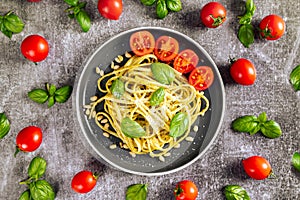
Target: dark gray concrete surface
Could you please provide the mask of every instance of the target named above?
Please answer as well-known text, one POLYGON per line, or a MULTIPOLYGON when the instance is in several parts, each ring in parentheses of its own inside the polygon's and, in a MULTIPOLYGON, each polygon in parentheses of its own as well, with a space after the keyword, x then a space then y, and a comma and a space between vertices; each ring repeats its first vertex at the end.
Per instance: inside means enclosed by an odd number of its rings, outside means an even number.
POLYGON ((62 0, 43 0, 38 3, 29 3, 24 0, 0 0, 0 13, 3 14, 12 9, 25 21, 26 25, 22 33, 14 35, 11 40, 0 33, 0 112, 5 112, 11 123, 11 131, 4 139, 0 140, 0 199, 17 199, 26 187, 17 183, 26 178, 28 164, 34 156, 39 155, 49 161, 45 177, 56 189, 56 199, 125 199, 126 186, 137 183, 148 183, 148 200, 164 200, 173 199, 172 191, 177 181, 189 179, 195 182, 199 188, 198 199, 208 200, 225 199, 222 188, 229 184, 237 184, 245 188, 252 200, 300 199, 300 174, 292 168, 291 159, 293 153, 300 150, 300 93, 293 90, 289 82, 289 74, 294 67, 300 64, 300 19, 299 15, 300 1, 266 0, 255 1, 257 8, 252 22, 256 24, 265 16, 272 13, 282 16, 286 23, 286 34, 277 41, 269 42, 256 38, 255 43, 249 48, 244 48, 237 38, 238 22, 237 16, 243 14, 244 1, 235 0, 219 0, 227 8, 228 18, 222 27, 215 29, 204 28, 199 19, 199 11, 208 0, 182 0, 183 8, 181 12, 169 14, 164 20, 157 20, 154 7, 143 6, 138 0, 125 0, 122 17, 117 21, 112 21, 102 18, 97 10, 97 1, 88 0, 87 9, 92 19, 92 27, 88 33, 83 33, 76 22, 68 18, 64 12, 67 6, 62 0), (140 26, 158 26, 170 28, 186 34, 204 47, 216 63, 222 75, 226 92, 226 113, 220 132, 212 147, 201 159, 181 171, 167 175, 155 177, 148 177, 128 174, 105 166, 91 156, 85 149, 74 128, 72 105, 71 98, 66 104, 58 104, 49 109, 44 105, 38 105, 27 98, 27 92, 34 88, 42 87, 46 81, 59 86, 73 84, 78 70, 85 59, 93 50, 109 38, 123 31, 140 26), (267 113, 268 117, 278 122, 281 126, 283 133, 281 137, 276 139, 268 139, 259 134, 251 136, 244 133, 238 133, 231 130, 231 123, 237 116, 259 114, 264 111, 267 113), (257 80, 253 86, 241 86, 232 81, 228 72, 228 60, 229 56, 249 58, 255 65, 257 70, 257 80), (19 50, 22 39, 29 34, 39 34, 44 36, 50 44, 50 50, 48 58, 36 65, 24 59, 19 50), (30 125, 35 125, 43 128, 44 140, 39 149, 32 153, 20 153, 15 159, 13 155, 15 150, 15 138, 20 129, 30 125), (258 181, 248 178, 241 166, 241 160, 252 155, 260 155, 268 159, 277 178, 258 181), (103 172, 93 192, 83 195, 77 194, 71 190, 70 183, 74 174, 83 169, 103 172))

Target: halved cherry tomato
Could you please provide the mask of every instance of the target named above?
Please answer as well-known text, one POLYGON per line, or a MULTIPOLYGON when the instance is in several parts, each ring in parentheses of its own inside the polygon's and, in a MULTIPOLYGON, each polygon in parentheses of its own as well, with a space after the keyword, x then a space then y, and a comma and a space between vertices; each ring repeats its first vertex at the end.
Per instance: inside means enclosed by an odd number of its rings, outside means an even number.
POLYGON ((123 7, 122 0, 98 0, 98 10, 101 15, 106 18, 112 20, 118 20, 122 13, 123 7))
POLYGON ((272 172, 272 169, 270 163, 264 158, 260 156, 252 156, 242 161, 243 166, 246 173, 252 178, 258 180, 262 180, 268 177, 269 177, 272 172))
POLYGON ((179 49, 179 44, 177 40, 176 39, 169 36, 161 36, 156 40, 154 52, 158 59, 165 62, 168 62, 172 60, 177 56, 179 49))
POLYGON ((184 74, 187 73, 191 72, 195 67, 196 69, 197 63, 198 65, 199 58, 195 52, 193 50, 189 49, 184 49, 186 50, 181 51, 175 59, 173 65, 176 70, 184 74))
POLYGON ((189 76, 189 83, 194 86, 196 90, 200 90, 201 91, 205 90, 211 86, 213 82, 214 78, 214 74, 211 68, 212 67, 204 66, 199 66, 193 70, 189 76))
POLYGON ((154 49, 155 45, 155 39, 153 35, 150 32, 146 31, 140 31, 132 34, 130 38, 130 45, 131 49, 137 56, 141 56, 152 53, 154 49))
POLYGON ((235 61, 233 61, 231 66, 230 69, 230 74, 234 81, 242 85, 251 85, 255 83, 256 77, 256 70, 252 62, 244 58, 240 58, 235 61))
POLYGON ((78 172, 73 178, 71 183, 71 187, 75 192, 80 193, 87 193, 91 191, 95 186, 97 182, 98 176, 97 176, 91 172, 86 170, 85 170, 78 172))
POLYGON ((40 128, 35 126, 28 126, 20 131, 17 136, 16 139, 16 143, 17 149, 15 155, 20 151, 27 152, 32 152, 34 151, 41 145, 42 141, 42 132, 40 128))
POLYGON ((211 28, 216 28, 222 24, 226 19, 226 10, 223 5, 217 2, 210 2, 203 6, 200 13, 200 18, 202 22, 206 27, 211 28))
POLYGON ((174 193, 176 200, 195 200, 197 197, 198 193, 198 189, 197 187, 192 181, 188 180, 184 180, 177 183, 175 190, 174 188, 174 193))
POLYGON ((259 25, 260 31, 260 33, 262 37, 267 39, 268 40, 276 40, 280 38, 284 34, 285 30, 285 23, 283 19, 280 16, 276 15, 272 14, 274 15, 269 15, 263 18, 260 23, 259 25))

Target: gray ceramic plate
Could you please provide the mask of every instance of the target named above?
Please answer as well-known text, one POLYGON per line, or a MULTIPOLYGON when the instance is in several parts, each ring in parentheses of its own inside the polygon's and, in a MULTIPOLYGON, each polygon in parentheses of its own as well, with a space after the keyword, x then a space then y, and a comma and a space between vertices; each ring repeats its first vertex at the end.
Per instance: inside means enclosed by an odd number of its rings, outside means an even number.
POLYGON ((198 160, 209 148, 218 134, 223 118, 225 107, 225 94, 222 80, 216 65, 206 51, 197 43, 185 35, 176 31, 159 27, 143 27, 126 31, 113 37, 103 44, 91 54, 83 65, 76 79, 74 88, 73 105, 75 113, 75 124, 80 137, 85 145, 94 156, 102 162, 119 170, 135 174, 144 175, 160 175, 175 172, 184 168, 198 160), (200 59, 198 65, 203 65, 210 66, 213 70, 215 78, 211 87, 204 92, 210 101, 210 109, 203 117, 199 117, 195 123, 200 129, 196 132, 192 132, 189 134, 195 138, 193 142, 182 141, 180 148, 171 150, 171 156, 166 158, 164 163, 156 158, 152 158, 148 155, 139 155, 132 157, 128 151, 120 148, 110 149, 109 146, 119 140, 113 137, 107 138, 102 135, 102 130, 95 124, 94 120, 88 119, 84 112, 83 105, 90 104, 90 96, 99 95, 97 88, 97 80, 100 76, 94 72, 97 66, 105 71, 109 71, 111 63, 117 55, 123 55, 126 51, 130 52, 129 39, 132 33, 142 30, 147 30, 153 34, 156 39, 162 35, 168 35, 178 40, 181 50, 189 48, 195 51, 200 59))

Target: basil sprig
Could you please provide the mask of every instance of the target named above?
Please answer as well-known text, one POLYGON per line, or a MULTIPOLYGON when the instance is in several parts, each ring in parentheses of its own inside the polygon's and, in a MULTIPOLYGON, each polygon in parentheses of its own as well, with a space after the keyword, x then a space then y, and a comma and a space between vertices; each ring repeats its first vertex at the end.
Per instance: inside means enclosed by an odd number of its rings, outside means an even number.
POLYGON ((51 200, 55 199, 55 193, 53 187, 45 180, 39 179, 45 174, 47 162, 42 158, 37 156, 37 157, 33 158, 28 168, 28 175, 29 177, 25 180, 20 182, 20 184, 25 184, 27 185, 29 189, 28 189, 22 193, 19 199, 20 200, 32 200, 30 199, 37 200, 51 200))
POLYGON ((292 85, 295 91, 299 91, 300 89, 300 65, 299 65, 295 67, 290 74, 290 82, 292 85))
POLYGON ((121 98, 125 91, 125 84, 119 79, 115 79, 117 80, 113 81, 112 86, 111 84, 110 90, 115 97, 119 99, 121 98))
POLYGON ((248 134, 253 135, 260 131, 265 137, 271 138, 271 139, 280 137, 282 133, 280 126, 278 123, 272 120, 268 120, 265 112, 263 112, 257 117, 253 115, 248 115, 240 117, 236 119, 232 122, 232 127, 234 131, 250 133, 248 134))
POLYGON ((146 133, 142 126, 138 123, 135 121, 134 121, 128 117, 127 117, 123 119, 121 123, 121 130, 125 136, 132 138, 138 138, 146 135, 146 133))
POLYGON ((178 12, 182 9, 182 5, 181 0, 140 0, 142 4, 143 4, 146 6, 151 6, 155 4, 156 2, 156 13, 158 18, 161 19, 165 18, 168 15, 169 11, 174 12, 178 12))
POLYGON ((180 112, 179 111, 172 119, 170 125, 170 131, 169 135, 174 138, 179 137, 185 133, 188 128, 189 122, 188 115, 186 113, 180 112))
POLYGON ((244 15, 240 17, 239 23, 240 25, 238 32, 238 38, 243 45, 248 48, 249 48, 252 43, 254 43, 254 28, 252 24, 251 25, 252 19, 252 18, 256 9, 256 7, 253 0, 246 0, 246 4, 245 5, 246 11, 244 15))
POLYGON ((173 68, 171 68, 168 64, 162 63, 156 62, 158 63, 152 63, 151 66, 151 70, 154 78, 159 82, 163 84, 169 85, 170 84, 174 81, 175 77, 175 74, 173 68))
POLYGON ((24 24, 20 17, 17 16, 13 11, 9 11, 9 12, 2 16, 1 14, 0 17, 0 31, 5 35, 10 38, 11 38, 13 34, 15 34, 19 33, 23 30, 25 25, 24 24))
POLYGON ((300 153, 296 152, 293 154, 292 160, 292 164, 297 171, 300 172, 300 153))
POLYGON ((58 89, 57 89, 55 85, 47 83, 46 84, 45 89, 34 89, 29 92, 28 93, 28 97, 33 101, 37 103, 42 104, 46 102, 48 99, 48 108, 52 107, 55 103, 55 102, 62 103, 66 102, 69 98, 71 95, 72 91, 72 87, 70 86, 64 86, 58 89))
POLYGON ((152 106, 156 106, 160 104, 160 103, 164 101, 164 99, 165 93, 164 88, 161 87, 154 92, 153 93, 151 96, 150 101, 150 105, 152 106))
POLYGON ((0 113, 0 139, 4 138, 7 135, 10 130, 10 123, 6 115, 4 114, 6 113, 0 113))
POLYGON ((242 187, 238 185, 227 185, 224 189, 224 193, 227 200, 250 200, 250 198, 246 190, 242 187))
POLYGON ((83 32, 88 32, 91 26, 91 20, 89 15, 85 10, 85 9, 87 2, 79 2, 79 0, 64 0, 70 7, 64 11, 70 14, 68 16, 71 18, 75 18, 81 27, 83 32))
POLYGON ((147 184, 135 184, 128 186, 126 192, 126 200, 146 200, 148 191, 147 188, 147 184))

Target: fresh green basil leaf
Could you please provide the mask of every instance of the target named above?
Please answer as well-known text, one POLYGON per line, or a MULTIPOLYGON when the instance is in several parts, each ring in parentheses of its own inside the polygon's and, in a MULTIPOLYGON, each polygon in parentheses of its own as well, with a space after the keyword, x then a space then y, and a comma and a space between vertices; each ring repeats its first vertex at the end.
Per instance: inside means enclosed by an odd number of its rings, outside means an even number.
POLYGON ((156 13, 158 18, 161 19, 165 18, 167 16, 168 12, 166 1, 167 0, 157 0, 156 7, 156 13))
POLYGON ((174 138, 179 137, 185 133, 188 128, 189 122, 188 115, 186 113, 180 112, 179 111, 172 119, 170 125, 170 131, 169 135, 174 138))
POLYGON ((181 0, 166 0, 167 8, 172 11, 175 12, 177 12, 181 10, 182 8, 181 0))
POLYGON ((91 21, 89 16, 86 11, 81 9, 76 15, 75 13, 75 16, 82 29, 84 32, 88 32, 91 26, 91 21))
POLYGON ((5 114, 6 113, 0 113, 0 139, 4 138, 8 133, 10 130, 10 123, 5 114))
POLYGON ((261 131, 263 135, 269 138, 271 138, 271 139, 280 137, 282 133, 280 126, 278 123, 272 120, 269 120, 265 122, 266 123, 261 124, 261 131))
POLYGON ((10 31, 5 27, 4 23, 0 23, 0 31, 6 36, 11 39, 13 34, 14 33, 10 31))
POLYGON ((23 192, 19 198, 19 200, 32 200, 32 199, 30 195, 30 190, 27 190, 23 192))
POLYGON ((119 79, 115 79, 117 80, 113 81, 112 86, 111 84, 110 90, 115 97, 119 99, 121 98, 125 91, 125 84, 119 79))
POLYGON ((35 89, 29 92, 28 93, 28 97, 32 100, 37 103, 43 104, 44 103, 48 100, 49 97, 47 91, 46 91, 42 89, 35 89))
POLYGON ((128 117, 127 117, 123 119, 121 123, 121 130, 125 136, 132 138, 138 138, 146 135, 146 133, 144 129, 142 128, 140 124, 134 121, 128 117))
POLYGON ((246 14, 248 14, 249 13, 252 17, 254 15, 256 8, 256 7, 253 0, 246 0, 246 5, 245 3, 246 10, 246 14))
POLYGON ((52 84, 48 84, 47 82, 46 87, 46 88, 50 96, 53 96, 54 95, 56 90, 56 86, 52 84))
POLYGON ((252 43, 253 45, 254 41, 254 29, 253 25, 249 24, 243 24, 245 25, 241 25, 238 31, 238 38, 243 45, 247 48, 249 48, 252 43))
POLYGON ((151 66, 152 73, 155 79, 159 82, 163 84, 167 84, 167 85, 171 84, 174 80, 175 79, 175 75, 174 71, 169 65, 164 63, 159 63, 159 62, 157 63, 152 63, 151 66))
POLYGON ((155 0, 140 0, 142 4, 147 6, 151 6, 157 1, 155 0))
POLYGON ((145 184, 134 184, 129 186, 128 185, 126 192, 126 200, 146 200, 148 191, 147 189, 147 185, 145 184))
POLYGON ((263 112, 257 117, 259 118, 257 118, 260 123, 263 123, 267 121, 267 116, 265 112, 263 112))
POLYGON ((292 85, 295 91, 299 91, 300 89, 300 65, 299 65, 295 67, 290 74, 290 82, 292 85))
POLYGON ((35 159, 34 157, 30 163, 28 170, 28 176, 37 180, 38 179, 43 176, 46 170, 47 163, 43 158, 39 157, 35 157, 35 159))
POLYGON ((227 200, 250 200, 250 198, 246 190, 242 187, 238 185, 227 185, 224 190, 224 193, 227 200))
POLYGON ((67 101, 71 95, 72 91, 72 87, 70 86, 64 86, 60 88, 55 91, 55 96, 54 94, 55 101, 59 103, 63 103, 67 101))
POLYGON ((300 153, 296 152, 293 154, 292 161, 292 163, 295 169, 299 172, 300 172, 300 153))
POLYGON ((33 199, 44 200, 54 200, 55 198, 55 194, 54 190, 50 184, 45 180, 38 180, 36 181, 31 183, 29 186, 31 196, 33 199))
POLYGON ((77 6, 77 5, 79 1, 80 0, 64 0, 64 2, 71 6, 77 6))
POLYGON ((76 6, 81 9, 86 7, 87 3, 88 2, 78 2, 80 3, 76 6))
POLYGON ((16 15, 14 13, 10 13, 4 17, 3 21, 4 25, 7 29, 8 30, 14 33, 19 33, 23 30, 25 25, 24 24, 22 20, 16 15))
POLYGON ((150 105, 152 106, 156 106, 160 104, 160 103, 164 101, 164 99, 165 93, 164 88, 161 87, 155 91, 151 96, 150 101, 150 105))
POLYGON ((248 133, 252 135, 258 132, 260 129, 259 123, 256 116, 248 115, 244 116, 243 116, 236 119, 232 122, 232 127, 234 131, 240 132, 244 132, 248 133))
POLYGON ((52 107, 55 103, 55 97, 54 96, 50 96, 48 100, 48 108, 52 107))

